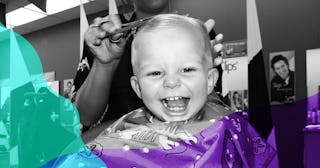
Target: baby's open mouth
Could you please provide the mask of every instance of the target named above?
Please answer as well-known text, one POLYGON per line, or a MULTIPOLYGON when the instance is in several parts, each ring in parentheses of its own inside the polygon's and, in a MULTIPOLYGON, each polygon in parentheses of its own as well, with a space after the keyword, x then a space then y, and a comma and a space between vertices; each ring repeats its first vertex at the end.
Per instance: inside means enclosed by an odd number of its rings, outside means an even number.
POLYGON ((175 96, 177 97, 169 97, 162 99, 161 100, 161 101, 163 105, 167 110, 176 112, 179 111, 184 111, 186 109, 190 99, 191 98, 183 97, 175 96))

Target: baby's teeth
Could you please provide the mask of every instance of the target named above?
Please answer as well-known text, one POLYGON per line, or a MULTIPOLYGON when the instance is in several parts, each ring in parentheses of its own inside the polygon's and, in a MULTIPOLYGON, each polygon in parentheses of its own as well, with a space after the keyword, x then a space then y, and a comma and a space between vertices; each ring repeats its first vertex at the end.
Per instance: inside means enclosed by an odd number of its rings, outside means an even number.
POLYGON ((172 111, 179 111, 185 109, 182 107, 170 107, 169 110, 172 111))
POLYGON ((181 98, 179 97, 170 97, 165 99, 172 101, 173 100, 177 100, 181 98))

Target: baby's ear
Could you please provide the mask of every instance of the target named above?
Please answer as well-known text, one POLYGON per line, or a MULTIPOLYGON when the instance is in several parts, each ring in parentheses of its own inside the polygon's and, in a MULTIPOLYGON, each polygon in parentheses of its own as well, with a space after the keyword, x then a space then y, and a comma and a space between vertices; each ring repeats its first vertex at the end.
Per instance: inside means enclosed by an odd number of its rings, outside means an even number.
POLYGON ((136 76, 132 76, 130 79, 131 85, 133 89, 139 98, 141 99, 141 92, 138 80, 136 76))
POLYGON ((208 94, 209 94, 213 91, 214 87, 215 86, 217 81, 219 77, 219 74, 217 69, 215 68, 213 68, 209 70, 208 73, 208 94))

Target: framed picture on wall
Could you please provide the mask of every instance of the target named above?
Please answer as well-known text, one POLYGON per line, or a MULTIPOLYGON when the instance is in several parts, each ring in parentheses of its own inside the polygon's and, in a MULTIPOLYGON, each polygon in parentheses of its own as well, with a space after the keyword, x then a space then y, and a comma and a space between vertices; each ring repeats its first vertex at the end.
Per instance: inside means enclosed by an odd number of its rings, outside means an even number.
POLYGON ((49 72, 45 72, 44 74, 44 77, 46 82, 51 82, 55 81, 55 72, 53 71, 49 72))
POLYGON ((72 91, 73 85, 73 79, 66 79, 64 80, 63 81, 63 96, 66 98, 71 100, 72 99, 72 95, 73 89, 72 91))
POLYGON ((236 112, 240 111, 244 109, 244 104, 243 99, 244 101, 243 91, 241 90, 237 90, 233 91, 230 91, 230 104, 232 111, 236 112))
POLYGON ((280 52, 276 52, 270 53, 269 57, 270 63, 270 86, 271 104, 278 104, 289 103, 295 101, 295 52, 293 51, 284 51, 280 52))
POLYGON ((232 110, 232 111, 236 112, 240 112, 247 111, 248 109, 248 90, 234 90, 229 92, 230 106, 232 110))
POLYGON ((47 85, 54 91, 58 94, 59 94, 59 81, 50 81, 52 82, 47 82, 47 85))
POLYGON ((248 111, 249 106, 248 102, 249 104, 248 90, 244 90, 243 93, 243 105, 244 103, 243 109, 244 111, 248 111))
POLYGON ((238 40, 226 42, 224 43, 224 47, 222 52, 224 53, 224 57, 227 58, 240 57, 247 56, 247 46, 246 39, 240 39, 242 40, 238 40))

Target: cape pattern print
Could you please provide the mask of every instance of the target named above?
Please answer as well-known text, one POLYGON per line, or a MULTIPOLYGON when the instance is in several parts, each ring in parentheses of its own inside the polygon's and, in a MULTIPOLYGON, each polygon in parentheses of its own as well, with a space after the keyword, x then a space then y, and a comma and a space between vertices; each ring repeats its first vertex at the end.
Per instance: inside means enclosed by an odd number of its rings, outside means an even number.
MULTIPOLYGON (((94 154, 74 154, 64 161, 65 165, 73 166, 75 158, 86 160, 91 157, 98 156, 109 168, 118 167, 151 167, 155 168, 160 167, 219 167, 223 168, 252 167, 267 167, 276 154, 275 150, 261 138, 249 124, 242 118, 236 114, 230 114, 226 116, 221 113, 214 113, 204 110, 197 118, 198 122, 177 123, 173 124, 158 122, 149 114, 145 108, 140 108, 122 117, 112 125, 101 133, 95 140, 87 144, 94 154)), ((214 107, 207 103, 206 110, 214 107)), ((222 107, 216 106, 216 109, 222 110, 222 107)))

